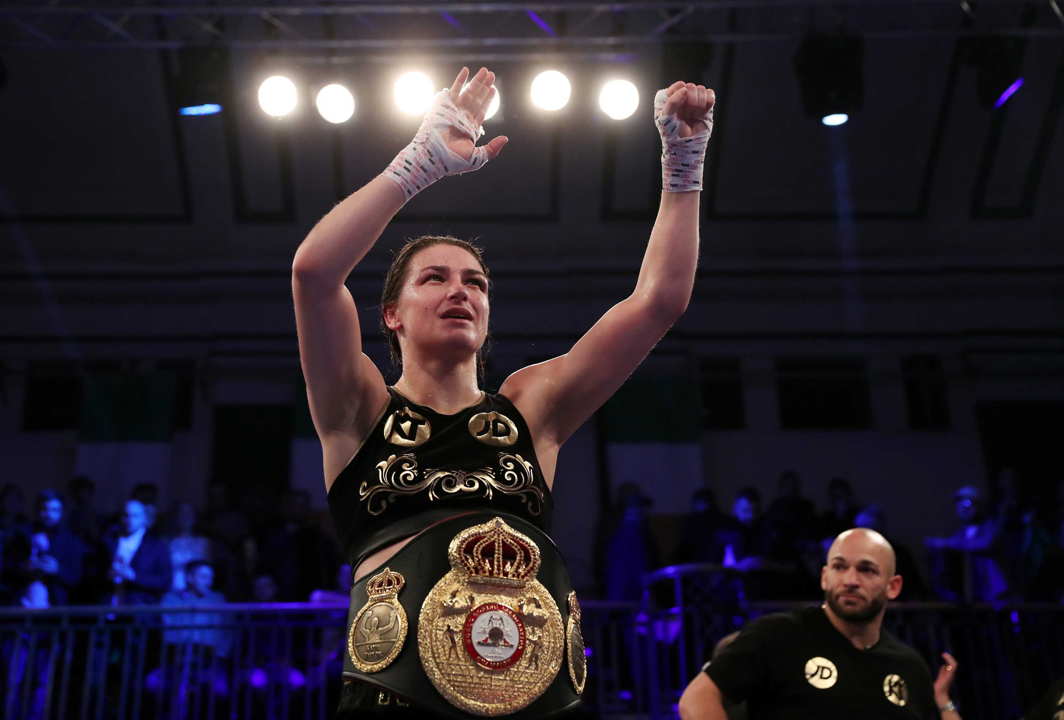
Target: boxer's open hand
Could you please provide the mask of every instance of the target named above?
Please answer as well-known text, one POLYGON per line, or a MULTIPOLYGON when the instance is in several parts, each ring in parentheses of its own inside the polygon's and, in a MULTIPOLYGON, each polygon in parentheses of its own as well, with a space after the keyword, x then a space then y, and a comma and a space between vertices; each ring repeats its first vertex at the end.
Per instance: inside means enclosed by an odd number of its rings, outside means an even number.
MULTIPOLYGON (((469 77, 469 68, 463 67, 456 77, 449 91, 450 98, 457 108, 471 118, 475 126, 481 126, 496 91, 494 86, 495 74, 482 66, 463 91, 462 89, 469 77)), ((473 153, 474 143, 466 134, 455 128, 449 128, 446 133, 445 140, 449 149, 464 159, 469 160, 473 153)), ((489 158, 494 160, 508 141, 507 136, 497 136, 484 146, 489 158)))

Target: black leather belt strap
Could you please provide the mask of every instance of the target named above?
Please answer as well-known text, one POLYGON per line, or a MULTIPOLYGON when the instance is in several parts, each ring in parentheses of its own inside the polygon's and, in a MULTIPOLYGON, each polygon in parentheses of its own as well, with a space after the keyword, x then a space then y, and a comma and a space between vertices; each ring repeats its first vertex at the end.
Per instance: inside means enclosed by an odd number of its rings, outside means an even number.
POLYGON ((348 559, 353 570, 358 568, 367 557, 381 549, 402 540, 415 535, 435 524, 467 513, 456 512, 454 508, 433 508, 395 521, 365 538, 354 547, 348 559))
MULTIPOLYGON (((499 517, 518 531, 532 538, 540 548, 541 564, 537 579, 550 593, 561 611, 563 624, 568 620, 568 596, 572 587, 563 559, 553 541, 540 529, 519 517, 503 513, 475 512, 455 516, 437 523, 418 535, 385 563, 388 568, 403 575, 405 584, 398 597, 408 619, 409 627, 403 649, 389 666, 375 673, 364 673, 355 668, 345 648, 344 675, 390 691, 412 705, 442 717, 459 718, 474 717, 455 707, 439 694, 423 670, 418 651, 418 619, 423 601, 435 584, 451 569, 447 555, 450 540, 463 529, 499 517)), ((542 695, 521 711, 504 716, 516 720, 527 720, 547 718, 575 709, 581 702, 572 685, 564 659, 562 665, 552 683, 542 695)), ((347 623, 348 633, 357 611, 367 602, 366 582, 378 571, 374 570, 359 580, 352 588, 347 623)))

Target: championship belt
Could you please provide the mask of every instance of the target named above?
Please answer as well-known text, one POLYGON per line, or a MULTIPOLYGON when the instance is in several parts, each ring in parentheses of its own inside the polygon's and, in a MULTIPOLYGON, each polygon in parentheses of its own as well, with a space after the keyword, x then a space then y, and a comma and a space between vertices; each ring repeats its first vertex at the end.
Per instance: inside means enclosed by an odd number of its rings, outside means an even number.
POLYGON ((422 605, 419 618, 418 644, 422 665, 438 692, 455 706, 478 716, 497 716, 523 709, 542 694, 561 668, 565 631, 558 606, 544 586, 536 578, 541 562, 539 546, 529 537, 515 530, 497 516, 488 522, 464 529, 451 540, 447 553, 451 569, 432 589, 422 605))
POLYGON ((479 512, 449 518, 422 532, 387 561, 387 566, 361 579, 353 587, 344 675, 389 691, 435 717, 506 716, 522 720, 545 718, 577 706, 587 674, 579 625, 579 606, 557 547, 541 530, 517 516, 479 512), (406 639, 408 617, 412 625, 408 634, 416 633, 417 650, 406 639))

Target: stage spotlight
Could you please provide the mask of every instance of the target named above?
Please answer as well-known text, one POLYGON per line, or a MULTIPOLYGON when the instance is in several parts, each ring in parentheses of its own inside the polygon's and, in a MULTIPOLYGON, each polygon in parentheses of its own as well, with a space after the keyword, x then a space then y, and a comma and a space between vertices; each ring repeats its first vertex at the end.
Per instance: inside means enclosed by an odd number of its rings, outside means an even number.
POLYGON ((863 39, 857 36, 812 34, 805 37, 794 57, 794 68, 797 76, 806 113, 821 120, 824 125, 835 126, 845 123, 853 113, 861 109, 863 102, 863 39))
POLYGON ((980 105, 988 109, 1001 107, 1024 85, 1024 80, 1021 76, 1023 55, 1025 47, 1024 38, 1000 36, 978 36, 964 39, 964 56, 966 63, 975 67, 977 74, 977 92, 980 105))
POLYGON ((394 99, 401 113, 408 115, 423 115, 429 107, 435 94, 433 81, 424 73, 413 71, 402 74, 396 81, 394 87, 394 99))
POLYGON ((486 111, 485 117, 485 121, 492 119, 498 112, 501 106, 501 94, 496 86, 494 95, 486 111))
POLYGON ((321 117, 330 123, 339 124, 348 121, 353 115, 355 111, 355 99, 349 90, 342 85, 333 83, 325 86, 316 94, 316 106, 321 117))
POLYGON ((291 113, 296 107, 298 103, 298 94, 295 84, 290 78, 280 75, 274 75, 263 81, 258 89, 258 101, 262 110, 273 117, 282 117, 291 113))
POLYGON ((599 95, 599 106, 606 115, 615 120, 621 120, 630 117, 638 107, 639 101, 639 95, 638 90, 632 82, 622 79, 613 79, 604 84, 599 95))
POLYGON ((175 84, 175 97, 179 114, 186 116, 192 116, 216 114, 222 111, 227 84, 228 62, 228 54, 224 48, 183 47, 178 50, 177 56, 179 68, 175 84))
POLYGON ((549 111, 556 111, 562 109, 568 104, 571 94, 571 85, 569 79, 561 72, 554 70, 540 72, 533 80, 530 91, 533 104, 541 109, 549 111))
MULTIPOLYGON (((495 86, 495 93, 486 111, 484 119, 486 121, 494 117, 498 112, 501 106, 501 95, 497 86, 495 86)), ((464 93, 470 83, 466 83, 459 92, 464 93)))

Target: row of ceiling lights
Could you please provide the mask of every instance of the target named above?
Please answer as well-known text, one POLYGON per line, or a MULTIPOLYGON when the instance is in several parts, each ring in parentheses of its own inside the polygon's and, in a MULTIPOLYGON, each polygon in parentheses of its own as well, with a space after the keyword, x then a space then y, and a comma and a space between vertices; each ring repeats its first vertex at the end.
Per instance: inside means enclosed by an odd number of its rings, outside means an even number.
MULTIPOLYGON (((793 64, 807 114, 830 126, 843 125, 863 104, 863 65, 864 43, 860 36, 841 34, 817 34, 806 36, 794 55, 793 64)), ((1024 84, 1020 72, 1024 47, 1022 39, 989 36, 965 39, 964 60, 977 69, 980 101, 985 107, 1000 107, 1024 84)), ((187 48, 182 51, 178 92, 180 112, 189 116, 221 112, 229 61, 223 48, 187 48)), ((439 85, 424 71, 410 71, 398 76, 393 87, 393 99, 399 114, 420 117, 427 109, 439 85)), ((263 112, 279 119, 291 115, 299 108, 301 91, 289 76, 274 75, 264 80, 258 88, 258 101, 263 112)), ((529 86, 529 96, 534 106, 549 113, 561 110, 569 103, 573 85, 563 72, 553 69, 538 73, 529 86)), ((631 80, 615 77, 600 84, 598 106, 605 115, 616 121, 633 116, 642 101, 639 90, 631 80)), ((323 120, 336 124, 348 122, 356 115, 356 98, 348 87, 334 82, 317 90, 314 103, 323 120)), ((503 100, 497 90, 484 119, 489 122, 499 111, 503 100)))
MULTIPOLYGON (((411 70, 399 76, 393 85, 393 99, 400 114, 419 117, 426 111, 436 91, 436 85, 427 73, 411 70)), ((299 106, 301 93, 295 82, 286 75, 273 75, 261 82, 257 94, 260 109, 270 116, 280 118, 292 115, 299 106)), ((569 103, 573 86, 565 74, 557 70, 547 70, 538 74, 531 83, 529 94, 534 106, 549 113, 560 110, 569 103)), ((613 78, 604 82, 600 89, 598 99, 600 110, 613 120, 622 120, 631 116, 639 107, 640 94, 634 83, 624 78, 613 78)), ((349 88, 339 83, 330 83, 320 88, 315 95, 314 104, 323 120, 335 124, 342 124, 352 119, 356 111, 356 98, 349 88)), ((183 105, 179 109, 182 115, 203 115, 221 112, 222 102, 197 102, 183 105)), ((496 116, 501 106, 501 95, 498 87, 484 117, 486 121, 496 116)))

